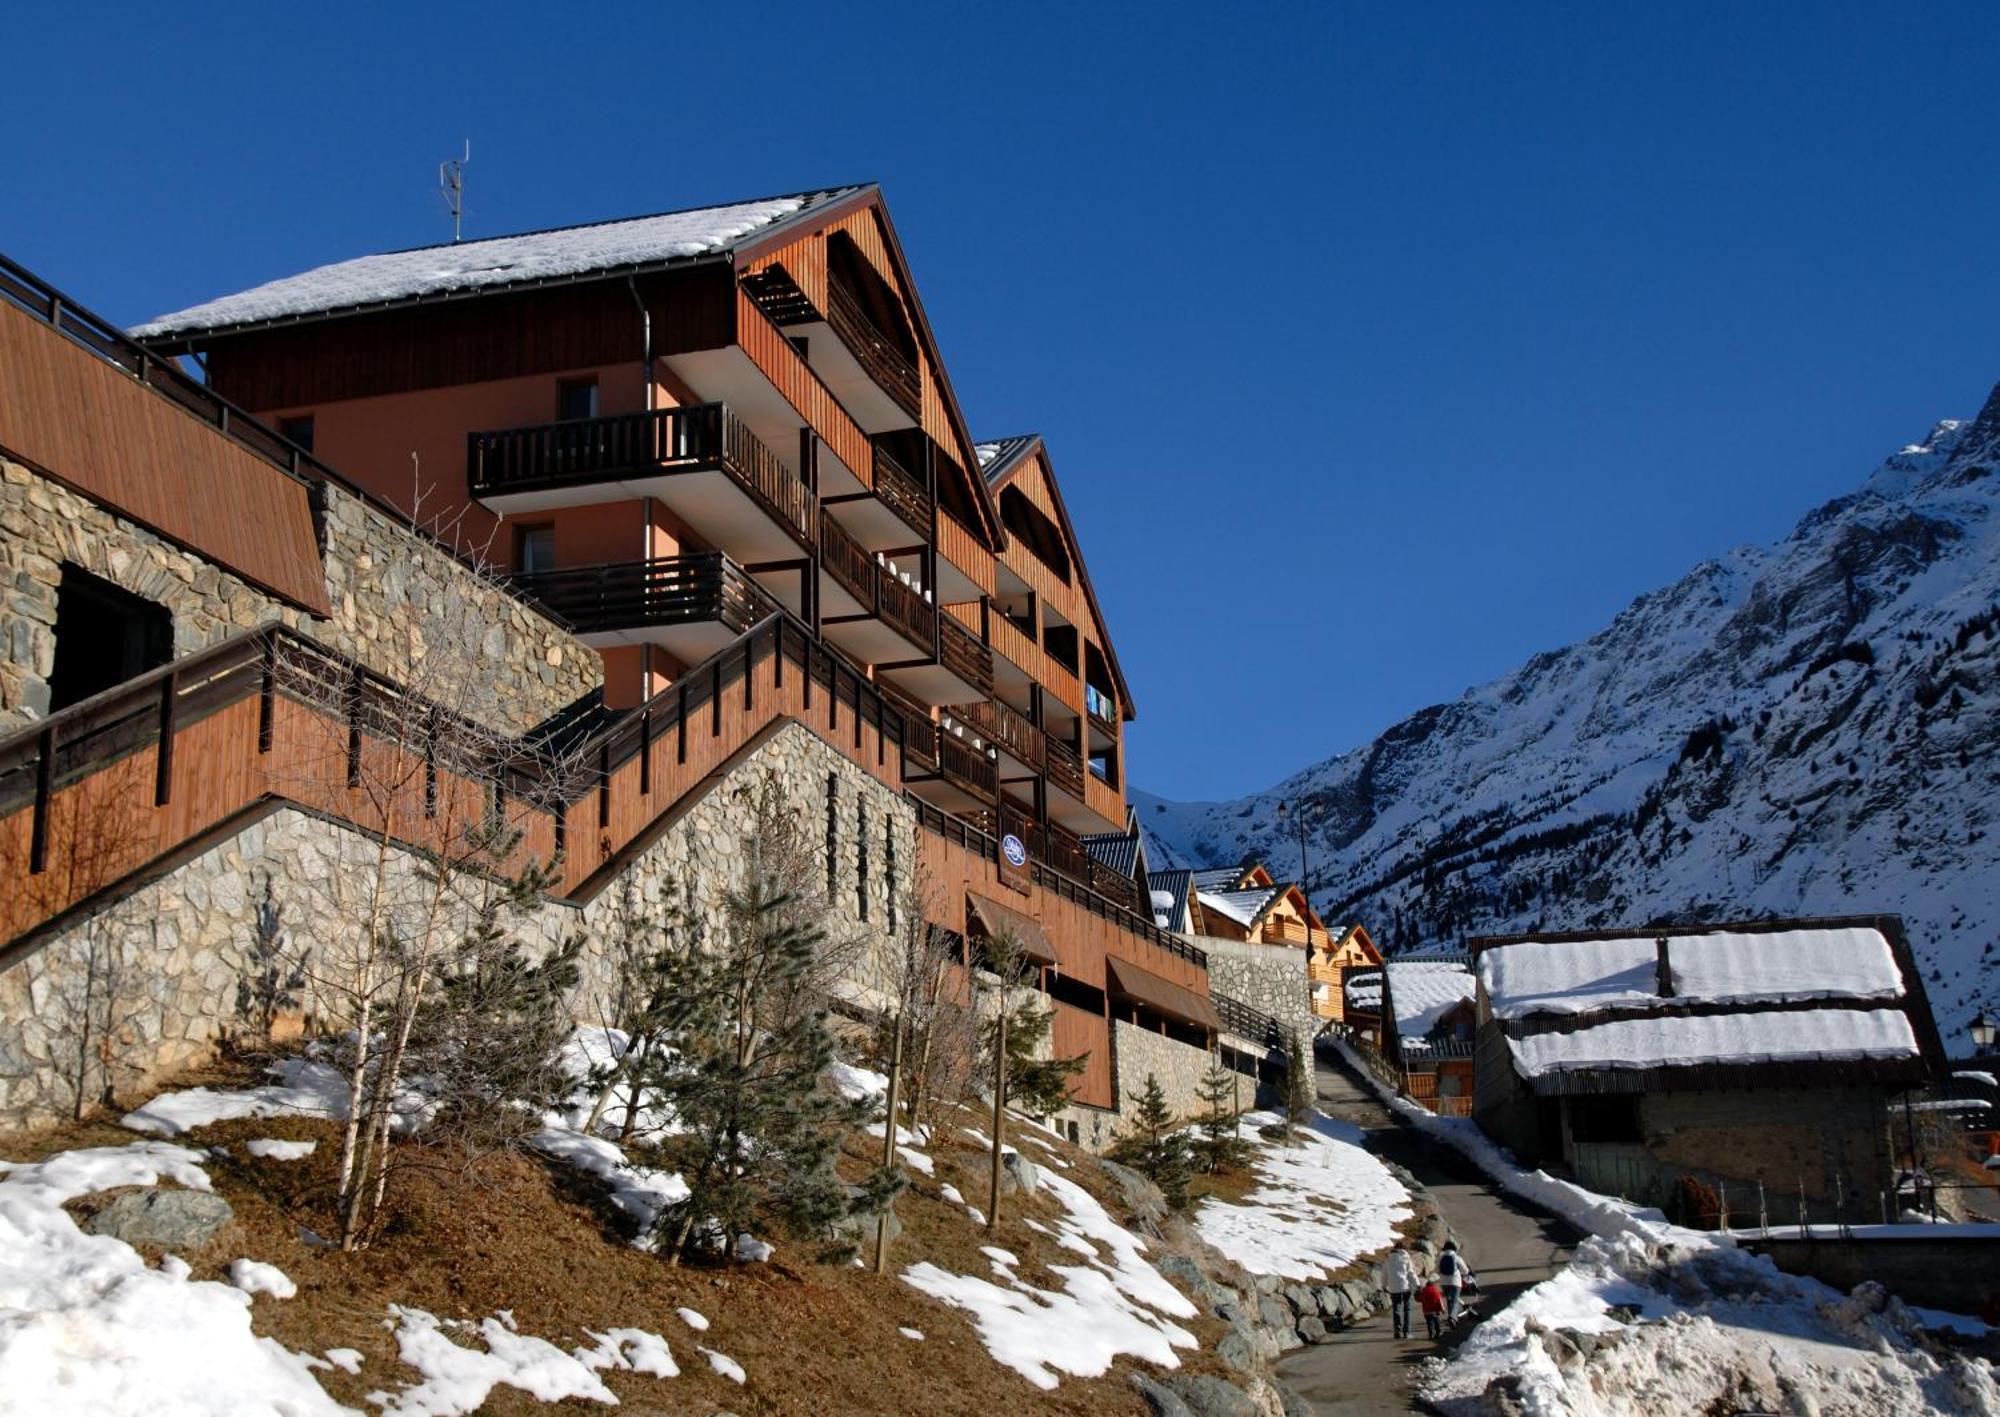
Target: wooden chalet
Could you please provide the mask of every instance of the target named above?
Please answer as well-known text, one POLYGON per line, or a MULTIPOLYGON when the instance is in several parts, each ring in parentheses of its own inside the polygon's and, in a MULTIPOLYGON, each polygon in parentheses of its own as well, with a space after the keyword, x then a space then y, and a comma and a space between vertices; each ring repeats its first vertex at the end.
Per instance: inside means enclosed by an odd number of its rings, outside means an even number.
POLYGON ((1690 1184, 1731 1195, 1740 1214, 1756 1189, 1813 1207, 1822 1219, 1879 1220, 1902 1146, 1890 1105, 1893 1096, 1942 1078, 1945 1058, 1923 986, 1898 917, 1862 916, 1480 938, 1468 942, 1478 986, 1474 1115, 1485 1130, 1529 1165, 1565 1167, 1587 1186, 1650 1204, 1675 1205, 1690 1184))
MULTIPOLYGON (((0 946, 223 829, 235 813, 278 792, 255 765, 283 732, 282 677, 259 665, 321 654, 313 628, 328 611, 329 570, 315 535, 315 489, 330 485, 413 523, 409 538, 503 570, 509 591, 601 655, 600 692, 580 719, 595 786, 571 797, 527 796, 526 846, 563 854, 562 892, 582 898, 616 879, 683 801, 775 723, 799 722, 899 794, 914 823, 935 923, 962 936, 970 966, 981 938, 1004 928, 1031 942, 1056 1013, 1054 1048, 1091 1057, 1074 1097, 1088 1107, 1116 1106, 1112 1016, 1206 1043, 1216 1023, 1202 950, 1159 923, 1125 789, 1123 730, 1134 707, 1042 439, 971 440, 879 188, 863 185, 352 259, 219 298, 122 333, 101 324, 15 267, 0 296, 0 415, 0 447, 179 540, 298 608, 294 628, 178 664, 169 684, 214 668, 203 692, 245 707, 204 719, 204 755, 229 793, 197 808, 164 787, 141 850, 54 889, 12 892, 0 946), (179 375, 174 359, 201 359, 206 387, 179 375)), ((8 799, 23 878, 75 816, 63 796, 135 750, 55 757, 79 727, 57 717, 4 745, 27 795, 8 799)), ((1317 923, 1283 891, 1245 928, 1304 932, 1317 923)), ((179 727, 162 708, 139 751, 173 760, 179 727)), ((165 702, 147 679, 132 704, 165 702)))
POLYGON ((1379 971, 1383 963, 1382 954, 1363 924, 1355 923, 1326 930, 1324 939, 1307 950, 1307 976, 1314 1015, 1339 1025, 1380 1028, 1380 989, 1375 990, 1376 1008, 1353 1010, 1347 982, 1360 971, 1379 971))
POLYGON ((1329 933, 1297 883, 1277 881, 1262 863, 1248 862, 1236 867, 1204 868, 1193 873, 1204 934, 1223 939, 1302 947, 1309 952, 1329 948, 1329 933))
POLYGON ((1474 1088, 1474 1051, 1477 1022, 1476 983, 1467 956, 1433 956, 1421 958, 1393 958, 1383 963, 1379 1051, 1401 1078, 1402 1093, 1440 1115, 1471 1116, 1474 1088))

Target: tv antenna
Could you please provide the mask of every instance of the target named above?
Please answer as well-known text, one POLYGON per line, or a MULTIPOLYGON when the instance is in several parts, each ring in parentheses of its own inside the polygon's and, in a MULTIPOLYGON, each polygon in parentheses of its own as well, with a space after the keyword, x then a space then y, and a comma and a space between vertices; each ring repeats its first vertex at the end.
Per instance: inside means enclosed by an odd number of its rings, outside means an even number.
POLYGON ((470 146, 468 138, 464 143, 463 158, 447 160, 439 164, 439 190, 453 223, 453 243, 460 242, 464 204, 464 168, 470 162, 470 146))

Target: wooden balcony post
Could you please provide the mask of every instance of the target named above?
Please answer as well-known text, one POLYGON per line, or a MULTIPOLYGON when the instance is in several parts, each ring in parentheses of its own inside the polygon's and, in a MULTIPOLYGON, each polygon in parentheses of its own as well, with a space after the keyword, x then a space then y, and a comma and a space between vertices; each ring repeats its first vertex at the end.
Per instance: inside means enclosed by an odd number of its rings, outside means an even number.
POLYGON ((264 644, 259 706, 258 751, 260 755, 268 754, 273 747, 275 682, 277 651, 277 638, 275 634, 268 634, 264 644))
POLYGON ((639 790, 642 796, 650 796, 651 784, 652 709, 649 702, 641 711, 639 732, 640 782, 639 790))
POLYGON ((54 758, 57 746, 57 727, 52 723, 44 726, 38 737, 38 750, 33 811, 31 829, 30 874, 40 874, 46 870, 48 849, 48 821, 53 790, 54 758))
POLYGON ((609 826, 611 797, 611 771, 609 743, 600 743, 597 768, 598 786, 598 824, 601 830, 609 826))
POLYGON ((677 740, 677 762, 684 765, 687 761, 688 733, 688 690, 686 677, 683 676, 678 685, 677 740))
POLYGON ((359 786, 361 778, 361 755, 362 751, 360 717, 365 685, 363 669, 358 664, 351 673, 346 704, 348 728, 346 784, 351 789, 359 786))
POLYGON ((170 670, 161 681, 161 692, 158 714, 156 750, 155 806, 169 805, 171 798, 173 764, 176 730, 178 671, 170 670))

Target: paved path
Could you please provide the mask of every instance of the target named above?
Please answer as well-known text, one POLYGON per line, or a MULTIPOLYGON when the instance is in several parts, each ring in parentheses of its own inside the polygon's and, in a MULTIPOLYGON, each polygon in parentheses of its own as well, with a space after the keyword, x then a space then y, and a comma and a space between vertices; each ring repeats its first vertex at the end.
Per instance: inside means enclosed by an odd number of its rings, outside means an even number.
MULTIPOLYGON (((1344 1065, 1321 1060, 1317 1077, 1321 1110, 1366 1129, 1368 1150, 1409 1169, 1432 1193, 1481 1286, 1480 1314, 1496 1313, 1524 1289, 1549 1277, 1565 1262, 1577 1234, 1566 1225, 1522 1206, 1495 1189, 1469 1160, 1399 1122, 1344 1065)), ((1421 1361, 1454 1346, 1472 1327, 1463 1321, 1438 1344, 1424 1338, 1421 1316, 1413 1311, 1414 1340, 1397 1342, 1387 1312, 1328 1341, 1293 1352, 1278 1363, 1279 1376, 1322 1414, 1385 1414, 1417 1411, 1411 1391, 1421 1361)))

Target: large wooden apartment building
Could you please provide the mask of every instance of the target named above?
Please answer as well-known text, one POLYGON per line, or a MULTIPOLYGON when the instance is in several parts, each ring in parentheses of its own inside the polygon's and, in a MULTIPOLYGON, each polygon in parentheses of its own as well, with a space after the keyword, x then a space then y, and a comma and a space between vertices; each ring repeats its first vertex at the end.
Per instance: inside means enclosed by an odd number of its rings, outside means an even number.
MULTIPOLYGON (((561 710, 590 730, 591 789, 540 806, 525 828, 531 846, 563 854, 563 891, 585 899, 632 864, 668 816, 775 722, 803 724, 899 805, 841 819, 878 847, 875 874, 898 871, 892 814, 909 818, 930 918, 970 940, 1006 928, 1026 938, 1056 1012, 1056 1049, 1091 1055, 1076 1100, 1108 1109, 1119 1099, 1112 1018, 1204 1043, 1216 1023, 1202 951, 1157 925, 1143 876, 1105 869, 1083 842, 1127 828, 1123 735, 1134 709, 1046 449, 1034 436, 977 444, 969 435, 882 197, 872 184, 348 260, 204 303, 133 329, 137 346, 94 322, 93 351, 130 385, 96 419, 157 418, 175 358, 200 360, 207 387, 177 402, 207 401, 179 457, 125 487, 93 487, 28 448, 0 450, 127 515, 163 486, 219 488, 208 465, 249 436, 284 475, 269 484, 290 550, 186 540, 233 572, 292 582, 284 615, 307 638, 358 581, 400 573, 377 554, 358 572, 324 536, 325 489, 410 522, 409 554, 432 555, 431 542, 503 570, 511 596, 602 659, 589 693, 561 710)), ((10 741, 25 799, 6 804, 22 849, 0 871, 41 862, 90 763, 60 758, 64 705, 43 699, 53 713, 10 741)), ((122 880, 126 860, 21 899, 8 939, 45 931, 122 880)), ((46 359, 79 340, 58 295, 13 267, 9 313, 46 359)), ((147 828, 150 870, 242 806, 219 801, 208 819, 183 809, 147 828)), ((100 673, 103 688, 201 645, 176 616, 171 648, 100 673)), ((273 675, 266 671, 248 749, 269 751, 273 675)), ((171 762, 177 719, 161 707, 146 751, 171 762)), ((61 400, 57 384, 14 397, 61 400)))

